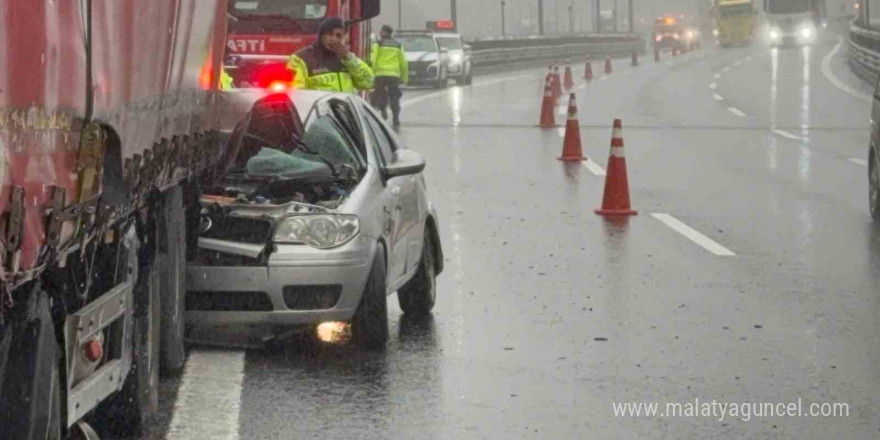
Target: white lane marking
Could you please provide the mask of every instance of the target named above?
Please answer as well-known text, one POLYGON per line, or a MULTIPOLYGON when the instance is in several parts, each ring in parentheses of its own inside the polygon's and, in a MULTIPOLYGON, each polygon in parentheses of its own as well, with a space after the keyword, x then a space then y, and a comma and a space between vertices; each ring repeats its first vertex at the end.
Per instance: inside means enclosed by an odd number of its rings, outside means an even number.
POLYGON ((605 76, 603 76, 598 79, 601 81, 603 81, 609 78, 608 77, 607 75, 605 76))
POLYGON ((713 90, 717 89, 717 83, 713 82, 714 83, 710 83, 709 88, 713 90))
POLYGON ((566 127, 558 127, 557 130, 558 135, 563 138, 565 137, 566 131, 566 127))
POLYGON ((583 166, 589 170, 593 174, 596 176, 606 176, 606 170, 604 169, 593 160, 588 159, 587 161, 582 162, 583 166))
POLYGON ((834 57, 840 50, 843 44, 843 38, 838 35, 838 44, 826 55, 821 64, 821 69, 824 75, 835 87, 856 98, 870 103, 872 100, 871 96, 860 91, 852 88, 837 77, 833 72, 831 67, 831 63, 834 57))
POLYGON ((567 116, 567 108, 563 106, 559 108, 558 114, 561 116, 567 116))
POLYGON ((582 90, 587 88, 589 84, 584 84, 580 86, 579 85, 578 90, 582 90))
POLYGON ((740 61, 738 61, 734 63, 733 66, 739 66, 743 63, 740 61))
POLYGON ((720 95, 716 93, 717 94, 713 94, 713 98, 717 101, 722 101, 724 98, 720 95))
POLYGON ((748 56, 744 59, 746 59, 746 61, 751 61, 753 58, 753 56, 748 56))
POLYGON ((776 129, 771 130, 776 134, 782 137, 793 140, 802 140, 802 138, 789 132, 782 130, 776 129))
POLYGON ((717 80, 718 79, 720 79, 722 75, 719 73, 717 74, 715 74, 713 78, 717 80))
POLYGON ((724 68, 723 67, 722 72, 726 73, 730 71, 732 67, 728 66, 724 68))
POLYGON ((851 158, 847 160, 849 161, 862 166, 867 166, 869 165, 867 161, 863 159, 853 158, 851 158))
POLYGON ((718 243, 683 223, 669 214, 661 213, 653 213, 652 216, 695 243, 717 256, 735 256, 736 254, 718 243))
POLYGON ((244 375, 245 355, 244 351, 193 351, 189 355, 181 382, 166 440, 216 439, 221 440, 237 440, 239 436, 239 424, 242 383, 244 375))
POLYGON ((740 117, 744 117, 747 115, 735 107, 729 107, 728 110, 731 113, 740 117))

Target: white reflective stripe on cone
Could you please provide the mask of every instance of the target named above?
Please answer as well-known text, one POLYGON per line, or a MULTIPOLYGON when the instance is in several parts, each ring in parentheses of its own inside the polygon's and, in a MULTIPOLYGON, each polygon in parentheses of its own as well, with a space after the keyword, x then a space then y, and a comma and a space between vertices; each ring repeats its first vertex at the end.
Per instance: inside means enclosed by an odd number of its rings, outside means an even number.
POLYGON ((625 158, 625 154, 624 147, 612 147, 611 150, 611 155, 612 157, 621 158, 625 158))

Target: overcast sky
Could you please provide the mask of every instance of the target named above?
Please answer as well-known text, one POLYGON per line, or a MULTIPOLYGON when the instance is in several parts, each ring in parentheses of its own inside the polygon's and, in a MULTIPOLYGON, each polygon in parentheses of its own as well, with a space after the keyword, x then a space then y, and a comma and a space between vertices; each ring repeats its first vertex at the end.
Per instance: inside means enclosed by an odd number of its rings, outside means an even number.
MULTIPOLYGON (((383 12, 378 21, 379 26, 386 23, 398 29, 398 2, 402 3, 402 22, 405 29, 424 29, 426 21, 450 19, 450 0, 382 0, 382 8, 383 12)), ((593 29, 593 11, 596 0, 544 0, 545 33, 568 32, 572 20, 575 31, 588 31, 593 29), (568 9, 571 5, 573 9, 573 19, 569 18, 568 9)), ((501 0, 457 0, 459 30, 468 37, 494 35, 501 35, 501 0)), ((667 13, 686 14, 696 14, 702 6, 711 5, 712 0, 633 0, 637 26, 643 18, 649 23, 650 18, 667 13)), ((538 0, 506 0, 506 30, 508 34, 537 34, 538 0)), ((835 14, 844 3, 850 8, 854 0, 827 0, 829 13, 835 14)), ((628 0, 616 0, 619 8, 619 19, 621 26, 627 15, 626 11, 628 0)), ((599 0, 603 10, 613 10, 615 0, 599 0)))

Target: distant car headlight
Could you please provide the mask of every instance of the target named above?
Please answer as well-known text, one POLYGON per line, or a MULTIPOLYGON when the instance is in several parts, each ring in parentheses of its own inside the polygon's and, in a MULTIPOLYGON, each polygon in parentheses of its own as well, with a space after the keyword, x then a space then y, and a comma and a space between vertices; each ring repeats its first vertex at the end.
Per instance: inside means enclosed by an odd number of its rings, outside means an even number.
POLYGON ((718 29, 714 29, 713 32, 713 36, 718 37, 720 32, 719 31, 718 29))
POLYGON ((355 237, 359 231, 359 218, 354 215, 330 214, 321 214, 317 215, 305 215, 288 217, 280 221, 274 233, 273 241, 277 243, 302 244, 321 249, 326 249, 341 246, 355 237))
POLYGON ((695 32, 693 31, 688 31, 686 35, 687 37, 687 39, 694 39, 695 35, 695 32))
POLYGON ((769 30, 769 38, 774 41, 776 41, 780 39, 781 38, 781 34, 778 30, 774 29, 769 30))
POLYGON ((453 54, 450 58, 451 63, 454 64, 460 64, 462 61, 462 55, 460 54, 453 54))
POLYGON ((807 26, 802 27, 799 32, 801 37, 804 39, 810 39, 814 37, 815 35, 815 29, 811 26, 807 25, 807 26))
POLYGON ((654 39, 658 42, 661 42, 662 40, 662 36, 658 36, 654 39))

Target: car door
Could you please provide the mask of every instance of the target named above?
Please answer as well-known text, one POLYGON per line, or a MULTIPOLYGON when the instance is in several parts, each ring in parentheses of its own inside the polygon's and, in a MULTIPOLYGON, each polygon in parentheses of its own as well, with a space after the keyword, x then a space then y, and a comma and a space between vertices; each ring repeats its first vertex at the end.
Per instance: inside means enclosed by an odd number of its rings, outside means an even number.
MULTIPOLYGON (((389 288, 399 287, 399 283, 408 273, 408 235, 419 221, 417 204, 415 176, 403 176, 391 179, 387 181, 383 194, 390 198, 389 208, 385 210, 389 218, 386 239, 390 248, 388 265, 389 271, 389 288)), ((394 151, 399 147, 390 134, 391 130, 381 120, 368 106, 361 104, 361 112, 368 137, 376 155, 378 167, 383 167, 393 161, 394 151)))

